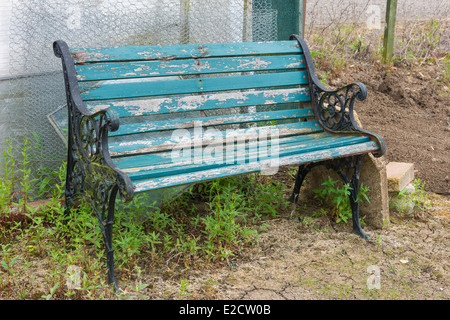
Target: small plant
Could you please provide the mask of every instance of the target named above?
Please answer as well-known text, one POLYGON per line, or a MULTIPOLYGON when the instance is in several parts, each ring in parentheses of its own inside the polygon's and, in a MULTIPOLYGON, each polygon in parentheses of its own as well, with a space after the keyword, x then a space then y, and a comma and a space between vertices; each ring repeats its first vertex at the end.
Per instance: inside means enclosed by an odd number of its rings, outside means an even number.
POLYGON ((54 296, 57 289, 59 288, 60 284, 59 282, 57 283, 51 288, 50 289, 50 293, 47 295, 43 295, 42 298, 46 300, 51 300, 54 296))
POLYGON ((299 221, 302 226, 309 228, 314 228, 314 220, 310 217, 304 217, 299 221))
POLYGON ((326 85, 330 75, 330 71, 325 72, 327 73, 322 73, 320 76, 320 80, 322 84, 322 85, 326 85))
POLYGON ((415 215, 420 212, 424 212, 429 209, 432 205, 432 200, 428 199, 428 195, 425 191, 425 187, 426 183, 420 179, 416 179, 412 182, 413 192, 407 188, 405 188, 399 192, 395 199, 390 201, 390 207, 400 213, 409 215, 410 213, 415 215))
POLYGON ((322 207, 320 210, 321 211, 315 212, 314 212, 312 216, 315 218, 317 218, 329 215, 329 212, 328 211, 323 209, 322 207))
POLYGON ((292 166, 288 167, 287 172, 288 176, 293 180, 295 181, 295 180, 297 173, 298 168, 296 167, 290 167, 292 166))
POLYGON ((19 258, 19 256, 12 258, 8 257, 10 256, 5 256, 1 262, 0 260, 0 267, 1 267, 10 274, 13 275, 15 274, 14 264, 16 263, 19 258))
POLYGON ((18 179, 17 175, 18 173, 16 168, 17 166, 13 148, 10 140, 7 140, 6 148, 3 153, 3 160, 1 165, 3 173, 0 178, 0 203, 1 215, 7 214, 9 207, 16 195, 16 184, 18 179))
POLYGON ((268 216, 275 219, 279 214, 280 211, 288 207, 289 203, 284 197, 284 194, 286 186, 275 180, 270 176, 257 175, 250 176, 251 182, 253 189, 247 206, 252 209, 253 214, 257 217, 268 216))
POLYGON ((177 294, 178 300, 180 300, 187 296, 189 296, 189 294, 187 293, 189 285, 190 285, 186 279, 181 279, 180 282, 180 287, 177 294))
MULTIPOLYGON (((35 152, 29 155, 30 159, 38 166, 34 171, 34 175, 38 178, 33 180, 33 193, 39 198, 46 198, 50 197, 54 187, 54 182, 57 178, 58 171, 44 165, 44 159, 46 159, 44 151, 45 142, 43 138, 37 134, 33 132, 34 141, 33 145, 35 152)), ((48 157, 52 160, 55 160, 61 157, 61 155, 53 155, 48 157)))
POLYGON ((17 155, 17 151, 13 147, 11 141, 7 140, 6 148, 5 148, 3 156, 4 159, 1 165, 3 173, 0 177, 0 221, 3 216, 7 216, 13 206, 17 206, 21 213, 25 213, 31 209, 27 207, 29 201, 32 200, 32 192, 33 186, 37 179, 31 179, 31 172, 29 154, 29 144, 27 139, 20 151, 21 158, 17 155))
POLYGON ((351 46, 352 50, 355 54, 358 53, 363 52, 361 51, 365 50, 368 45, 363 43, 363 36, 361 35, 360 37, 352 42, 351 41, 351 46))
POLYGON ((382 247, 383 240, 381 235, 378 235, 376 240, 375 242, 377 247, 380 247, 378 248, 382 247))
MULTIPOLYGON (((337 186, 338 181, 333 180, 332 178, 327 178, 322 184, 323 188, 315 189, 312 191, 315 193, 317 198, 321 199, 333 204, 333 207, 330 213, 336 220, 337 224, 342 221, 345 223, 352 217, 352 212, 349 199, 351 187, 345 184, 341 187, 337 186)), ((361 183, 360 189, 358 195, 357 201, 362 202, 364 198, 367 202, 370 202, 367 194, 369 192, 369 188, 361 183)), ((324 214, 324 210, 322 212, 318 214, 324 214)))

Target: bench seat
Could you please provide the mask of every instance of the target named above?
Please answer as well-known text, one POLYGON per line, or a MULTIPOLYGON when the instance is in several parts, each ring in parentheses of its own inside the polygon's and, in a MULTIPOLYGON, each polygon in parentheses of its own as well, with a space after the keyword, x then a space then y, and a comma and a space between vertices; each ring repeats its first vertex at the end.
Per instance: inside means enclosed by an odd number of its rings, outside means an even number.
MULTIPOLYGON (((255 147, 246 142, 240 148, 237 144, 234 149, 245 148, 246 163, 239 159, 235 159, 234 163, 227 164, 226 154, 222 147, 217 147, 223 154, 214 155, 209 159, 203 159, 202 163, 196 164, 194 160, 194 150, 190 151, 192 157, 183 162, 172 162, 170 151, 160 152, 143 155, 112 158, 114 163, 120 170, 129 175, 136 193, 171 187, 229 176, 268 170, 274 160, 270 156, 270 148, 266 157, 258 157, 258 151, 254 150, 253 154, 248 150, 255 147)), ((337 136, 322 132, 302 136, 284 137, 278 141, 279 158, 274 161, 280 166, 295 165, 356 154, 373 152, 378 149, 378 145, 367 137, 337 136)))

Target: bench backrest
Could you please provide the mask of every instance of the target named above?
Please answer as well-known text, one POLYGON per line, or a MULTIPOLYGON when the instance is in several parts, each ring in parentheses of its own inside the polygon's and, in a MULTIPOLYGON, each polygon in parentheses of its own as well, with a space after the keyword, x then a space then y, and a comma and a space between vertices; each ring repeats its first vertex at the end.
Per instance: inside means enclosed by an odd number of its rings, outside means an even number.
MULTIPOLYGON (((113 108, 121 118, 119 130, 110 134, 109 146, 112 156, 168 150, 173 147, 173 132, 177 129, 184 129, 190 132, 201 126, 205 137, 208 128, 223 130, 233 128, 245 134, 250 125, 260 128, 277 128, 280 136, 295 135, 322 130, 316 121, 310 103, 310 92, 304 57, 297 41, 280 41, 220 44, 195 44, 160 46, 143 46, 88 48, 71 48, 82 99, 89 110, 94 111, 105 108, 113 108)), ((203 139, 203 143, 208 143, 208 139, 203 139)))

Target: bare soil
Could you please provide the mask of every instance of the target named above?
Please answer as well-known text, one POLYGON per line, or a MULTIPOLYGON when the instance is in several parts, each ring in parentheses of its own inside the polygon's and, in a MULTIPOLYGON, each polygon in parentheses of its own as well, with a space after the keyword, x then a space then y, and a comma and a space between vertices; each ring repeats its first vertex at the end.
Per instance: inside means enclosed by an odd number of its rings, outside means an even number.
POLYGON ((449 233, 450 221, 450 204, 447 198, 433 194, 434 206, 427 214, 427 218, 422 219, 393 215, 389 227, 376 230, 367 225, 363 228, 372 237, 366 241, 351 233, 350 226, 334 223, 329 217, 311 218, 307 224, 309 213, 317 209, 312 202, 300 210, 306 215, 287 220, 287 211, 282 218, 267 221, 266 231, 262 232, 257 244, 244 252, 226 265, 207 265, 198 269, 187 269, 177 272, 169 268, 155 271, 135 281, 150 284, 145 290, 135 293, 131 286, 124 288, 132 297, 139 299, 186 299, 281 300, 376 299, 420 299, 445 300, 450 298, 449 275, 450 266, 448 258, 450 253, 449 233), (379 287, 374 286, 374 272, 379 272, 379 287))
POLYGON ((383 70, 373 73, 373 67, 361 66, 352 76, 353 80, 365 83, 368 88, 368 98, 355 108, 365 129, 379 133, 384 138, 386 145, 386 157, 388 161, 405 162, 413 163, 417 171, 415 176, 426 182, 428 191, 446 195, 450 195, 450 94, 448 86, 438 82, 440 72, 437 65, 428 65, 421 67, 410 67, 399 64, 387 72, 383 70))

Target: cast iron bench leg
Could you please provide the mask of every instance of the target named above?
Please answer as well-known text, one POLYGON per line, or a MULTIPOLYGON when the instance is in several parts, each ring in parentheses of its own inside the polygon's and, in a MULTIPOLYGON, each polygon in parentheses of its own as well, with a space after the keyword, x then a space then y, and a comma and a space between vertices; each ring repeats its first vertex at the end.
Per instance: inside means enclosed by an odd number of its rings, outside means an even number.
MULTIPOLYGON (((119 189, 117 185, 115 185, 109 188, 105 188, 110 190, 108 195, 108 190, 101 190, 100 193, 104 193, 100 201, 104 200, 106 203, 97 203, 94 198, 89 199, 97 217, 104 238, 107 258, 108 278, 108 282, 113 285, 114 291, 118 292, 119 288, 115 279, 114 270, 114 252, 112 242, 113 228, 115 208, 116 197, 119 189)), ((81 186, 76 186, 73 182, 74 177, 73 166, 73 160, 69 154, 67 168, 65 192, 65 199, 64 214, 69 215, 74 202, 75 195, 76 195, 83 191, 76 188, 81 188, 81 186)))
POLYGON ((118 187, 119 186, 115 185, 110 188, 112 189, 106 188, 104 196, 102 196, 100 201, 105 201, 99 203, 94 200, 96 199, 89 199, 99 222, 100 228, 102 232, 105 244, 106 256, 107 260, 108 276, 108 282, 113 285, 114 292, 120 291, 118 285, 115 279, 114 270, 114 253, 112 239, 116 197, 118 192, 118 187))
POLYGON ((338 159, 331 164, 331 166, 338 174, 346 185, 350 187, 349 191, 350 191, 349 199, 352 212, 353 232, 357 235, 364 239, 368 239, 369 237, 362 229, 360 224, 359 217, 359 201, 357 201, 358 197, 361 165, 362 159, 364 155, 357 155, 355 156, 347 157, 342 159, 338 159), (353 174, 350 172, 353 171, 353 174), (343 168, 345 171, 344 173, 343 168))
POLYGON ((351 187, 350 191, 350 195, 349 195, 352 212, 353 228, 353 232, 359 236, 364 239, 368 239, 369 237, 362 229, 360 224, 359 217, 359 201, 357 201, 359 189, 360 172, 362 159, 363 155, 358 155, 360 156, 356 156, 354 172, 352 177, 350 181, 348 182, 350 187, 351 187))
POLYGON ((112 243, 112 239, 114 218, 115 206, 116 196, 118 191, 118 187, 116 185, 111 191, 108 207, 108 213, 103 234, 105 242, 107 257, 108 277, 109 283, 113 285, 114 291, 118 292, 119 290, 114 274, 114 252, 112 243))
POLYGON ((349 199, 352 212, 353 232, 357 235, 364 239, 368 239, 369 237, 362 229, 359 219, 359 201, 357 201, 359 189, 359 185, 361 165, 363 155, 358 155, 341 159, 326 161, 322 163, 312 163, 304 165, 300 165, 296 176, 293 193, 289 199, 294 205, 293 209, 290 216, 291 218, 295 210, 300 190, 306 176, 310 171, 312 167, 319 164, 323 164, 328 168, 330 168, 336 171, 346 185, 350 187, 349 192, 350 190, 349 199), (350 176, 352 170, 353 168, 353 174, 350 176))
POLYGON ((310 171, 313 165, 314 164, 307 164, 305 165, 300 165, 297 172, 296 176, 295 181, 293 192, 289 200, 292 204, 293 202, 293 208, 290 215, 291 219, 296 209, 296 204, 297 204, 300 191, 302 185, 306 176, 310 171))

